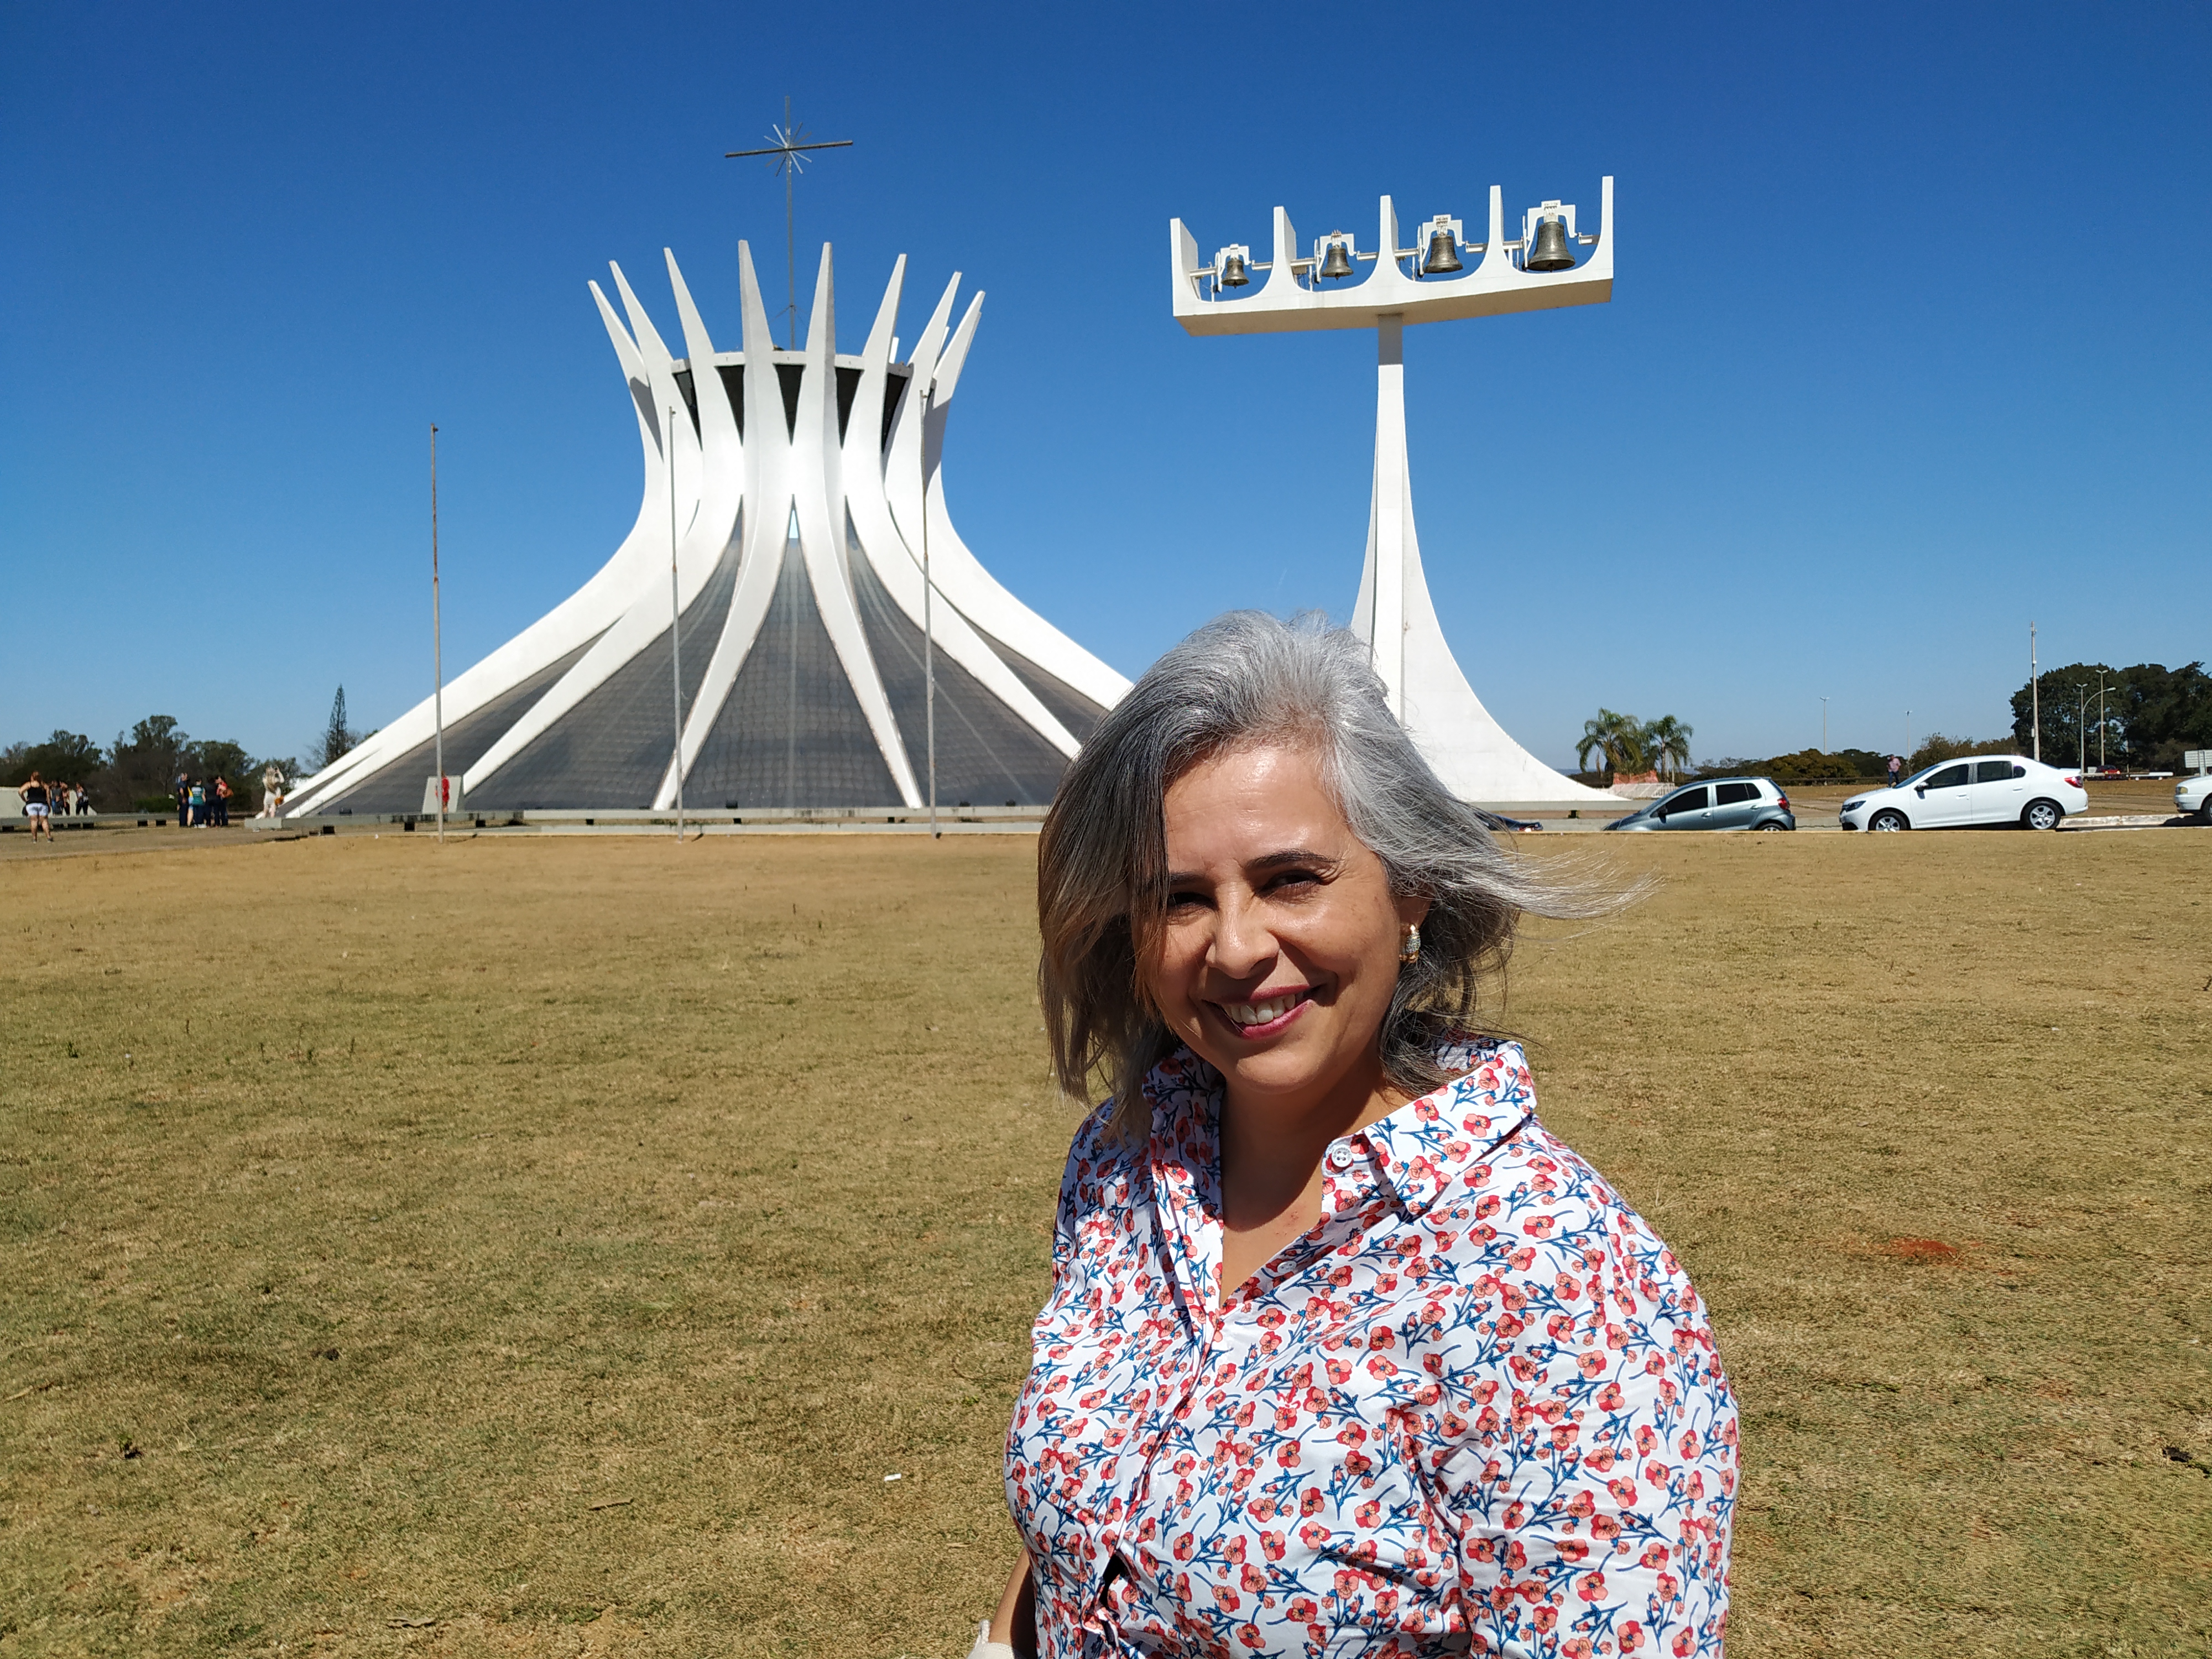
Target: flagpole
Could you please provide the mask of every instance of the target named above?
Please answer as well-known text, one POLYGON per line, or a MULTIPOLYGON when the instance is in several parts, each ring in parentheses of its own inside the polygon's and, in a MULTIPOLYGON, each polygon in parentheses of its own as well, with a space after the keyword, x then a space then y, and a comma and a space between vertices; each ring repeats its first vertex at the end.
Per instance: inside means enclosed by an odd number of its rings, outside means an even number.
POLYGON ((675 777, 676 833, 680 844, 684 834, 683 769, 681 746, 683 720, 680 664, 680 594, 678 570, 677 514, 673 437, 676 412, 672 406, 667 410, 667 422, 664 428, 665 450, 669 481, 672 615, 672 675, 674 732, 673 761, 675 777))
POLYGON ((436 436, 439 429, 434 422, 430 427, 430 486, 433 542, 434 714, 436 731, 434 756, 437 840, 442 844, 445 830, 447 782, 442 757, 442 671, 436 467, 436 436))

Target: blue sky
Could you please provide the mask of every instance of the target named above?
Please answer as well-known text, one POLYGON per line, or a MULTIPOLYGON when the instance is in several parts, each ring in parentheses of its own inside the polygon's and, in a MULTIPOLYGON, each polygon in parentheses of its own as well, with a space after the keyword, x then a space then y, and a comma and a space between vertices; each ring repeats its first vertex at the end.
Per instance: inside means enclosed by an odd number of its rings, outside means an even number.
POLYGON ((305 751, 342 681, 358 725, 386 720, 428 690, 427 423, 439 422, 448 672, 494 647, 580 584, 629 528, 641 477, 631 410, 584 284, 617 259, 672 335, 660 248, 673 247, 717 337, 735 343, 737 239, 781 290, 782 192, 771 173, 721 155, 760 142, 786 95, 819 136, 854 138, 800 182, 799 267, 833 241, 851 350, 897 252, 910 255, 906 338, 951 270, 990 295, 947 442, 947 491, 967 540, 1010 586, 1127 673, 1224 608, 1351 610, 1364 541, 1374 408, 1370 335, 1191 340, 1168 317, 1164 232, 1180 214, 1203 244, 1263 242, 1277 202, 1303 230, 1368 227, 1386 190, 1406 220, 1555 197, 1590 204, 1614 173, 1620 241, 1611 305, 1410 330, 1406 351, 1415 502, 1431 590, 1470 680, 1511 731, 1556 763, 1599 705, 1689 720, 1699 756, 1759 756, 1819 742, 1825 694, 1832 744, 1887 747, 1929 731, 1999 732, 2037 621, 2045 663, 2212 657, 2207 191, 2212 172, 2212 11, 2200 6, 1362 7, 125 6, 0 3, 0 586, 8 635, 0 742, 65 726, 102 739, 149 711, 264 753, 305 751))

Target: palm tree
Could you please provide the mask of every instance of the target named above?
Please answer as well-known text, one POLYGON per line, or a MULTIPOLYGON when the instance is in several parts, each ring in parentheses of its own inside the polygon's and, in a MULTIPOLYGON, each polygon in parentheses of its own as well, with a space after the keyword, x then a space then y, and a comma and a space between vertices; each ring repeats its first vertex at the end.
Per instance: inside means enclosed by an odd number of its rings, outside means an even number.
POLYGON ((1601 707, 1597 718, 1587 720, 1577 750, 1578 769, 1588 771, 1590 754, 1595 751, 1601 756, 1608 783, 1615 772, 1635 772, 1645 769, 1642 728, 1633 715, 1621 714, 1601 707))
POLYGON ((1644 749, 1651 761, 1665 767, 1671 777, 1679 775, 1679 767, 1689 764, 1692 728, 1671 714, 1646 724, 1640 732, 1644 749))

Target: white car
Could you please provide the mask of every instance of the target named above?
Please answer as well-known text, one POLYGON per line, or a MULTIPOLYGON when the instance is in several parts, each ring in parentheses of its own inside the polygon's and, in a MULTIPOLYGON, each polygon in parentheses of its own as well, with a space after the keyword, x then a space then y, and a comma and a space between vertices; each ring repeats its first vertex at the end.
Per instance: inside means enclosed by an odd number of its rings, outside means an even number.
POLYGON ((2089 801, 2078 775, 2031 759, 2015 757, 1973 757, 1936 763, 1893 787, 1882 788, 1848 799, 1838 811, 1843 830, 1878 831, 2014 824, 2034 830, 2054 829, 2065 816, 2084 812, 2089 801))
POLYGON ((2177 812, 2185 815, 2193 814, 2208 825, 2212 825, 2212 774, 2201 774, 2179 779, 2176 782, 2174 794, 2177 812))

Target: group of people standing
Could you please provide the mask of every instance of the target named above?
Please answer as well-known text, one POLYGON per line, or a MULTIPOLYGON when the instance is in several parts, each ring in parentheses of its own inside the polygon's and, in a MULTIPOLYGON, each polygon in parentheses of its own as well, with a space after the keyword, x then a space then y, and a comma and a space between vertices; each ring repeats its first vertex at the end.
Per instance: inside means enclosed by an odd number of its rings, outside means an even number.
POLYGON ((211 781, 192 779, 180 773, 174 786, 179 827, 229 827, 229 804, 234 794, 227 778, 218 775, 211 781))
POLYGON ((90 812, 89 797, 82 784, 44 781, 40 773, 33 771, 27 781, 16 787, 23 815, 29 819, 34 841, 42 833, 52 838, 52 818, 56 816, 81 816, 90 812))

